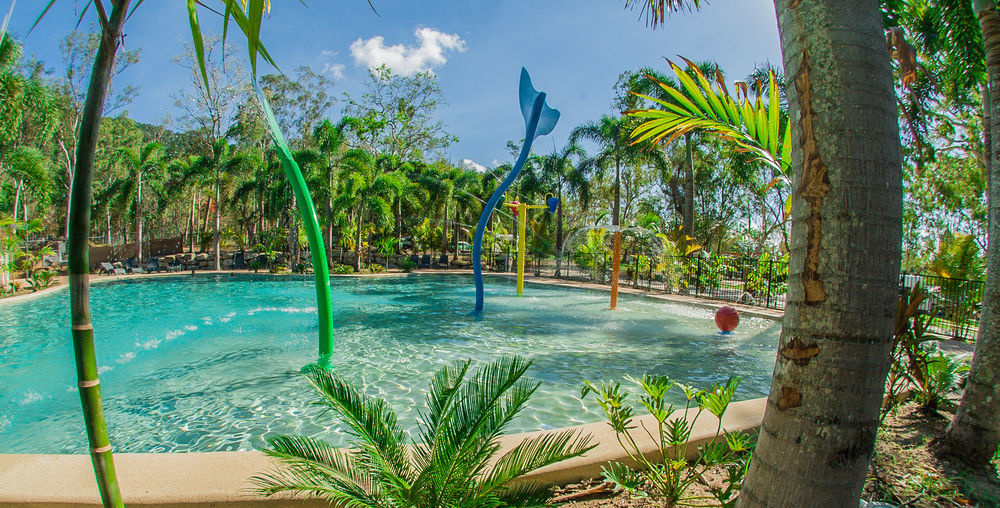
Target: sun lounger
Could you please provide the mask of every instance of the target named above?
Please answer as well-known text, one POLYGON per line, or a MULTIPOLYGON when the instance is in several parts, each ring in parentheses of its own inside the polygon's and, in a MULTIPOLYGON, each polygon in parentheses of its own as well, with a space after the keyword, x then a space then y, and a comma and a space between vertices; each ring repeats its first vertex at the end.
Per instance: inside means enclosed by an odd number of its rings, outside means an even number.
POLYGON ((114 267, 111 263, 105 262, 100 263, 101 268, 99 270, 98 274, 117 275, 125 275, 126 273, 125 269, 114 267))
POLYGON ((138 273, 146 273, 141 266, 140 267, 134 258, 128 258, 125 263, 128 272, 133 274, 138 273))
POLYGON ((247 264, 246 266, 245 260, 244 253, 240 252, 236 252, 234 258, 233 269, 238 270, 243 270, 247 269, 247 264))
POLYGON ((430 268, 431 264, 431 257, 429 254, 425 254, 420 258, 419 268, 430 268))

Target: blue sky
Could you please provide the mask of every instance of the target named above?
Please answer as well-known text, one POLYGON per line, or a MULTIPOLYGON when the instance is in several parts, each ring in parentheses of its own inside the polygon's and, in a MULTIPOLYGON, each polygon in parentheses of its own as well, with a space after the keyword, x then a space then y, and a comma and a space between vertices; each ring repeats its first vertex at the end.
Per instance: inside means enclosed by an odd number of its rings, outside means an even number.
MULTIPOLYGON (((536 153, 563 146, 573 127, 611 112, 612 87, 621 71, 650 65, 666 70, 665 57, 684 56, 693 60, 716 60, 731 80, 744 78, 758 62, 780 63, 780 52, 773 5, 770 0, 715 0, 697 12, 674 14, 657 30, 647 28, 633 11, 625 11, 620 0, 372 0, 380 15, 373 14, 365 0, 311 0, 304 6, 293 0, 275 1, 270 18, 266 20, 263 39, 284 72, 305 64, 335 80, 332 93, 340 98, 342 91, 360 96, 368 64, 393 61, 400 71, 428 68, 438 75, 447 104, 437 114, 461 140, 450 148, 449 159, 456 164, 465 158, 487 166, 511 160, 505 142, 523 138, 523 124, 517 104, 517 81, 521 65, 528 69, 537 88, 548 93, 548 103, 563 115, 553 133, 536 141, 536 153)), ((140 87, 140 97, 128 108, 131 117, 143 122, 160 123, 167 114, 177 117, 172 98, 187 82, 185 71, 170 61, 190 38, 184 1, 178 0, 146 0, 126 26, 126 45, 128 49, 142 48, 142 60, 118 79, 140 87)), ((25 55, 34 55, 51 67, 59 68, 58 41, 75 26, 77 0, 58 0, 54 9, 25 40, 25 55)), ((41 0, 18 1, 8 30, 22 38, 45 3, 41 0)), ((205 29, 221 31, 217 18, 204 10, 201 21, 205 29)), ((339 117, 341 100, 330 114, 339 117)), ((90 11, 83 23, 96 20, 90 11)))

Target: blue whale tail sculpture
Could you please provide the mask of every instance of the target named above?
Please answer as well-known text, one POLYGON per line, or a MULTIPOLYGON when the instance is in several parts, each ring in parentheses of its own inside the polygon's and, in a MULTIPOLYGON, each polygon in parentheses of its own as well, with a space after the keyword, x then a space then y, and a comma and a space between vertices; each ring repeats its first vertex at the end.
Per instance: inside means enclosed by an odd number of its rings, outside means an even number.
POLYGON ((525 163, 535 138, 550 133, 556 125, 560 116, 559 111, 549 107, 545 102, 546 94, 538 91, 534 88, 527 70, 522 66, 519 85, 519 100, 521 111, 525 121, 525 138, 519 155, 511 171, 489 199, 484 208, 477 224, 472 254, 474 277, 476 285, 476 301, 474 315, 481 315, 484 304, 484 288, 481 264, 481 248, 486 225, 499 200, 520 173, 525 163))

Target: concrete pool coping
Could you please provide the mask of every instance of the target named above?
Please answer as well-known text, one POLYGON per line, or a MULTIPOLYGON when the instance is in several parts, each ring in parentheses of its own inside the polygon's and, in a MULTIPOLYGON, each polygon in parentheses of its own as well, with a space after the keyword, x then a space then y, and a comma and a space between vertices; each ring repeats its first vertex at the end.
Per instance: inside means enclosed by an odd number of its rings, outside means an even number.
MULTIPOLYGON (((324 501, 312 499, 260 498, 249 492, 251 476, 265 472, 273 466, 272 459, 259 452, 239 452, 138 454, 116 454, 114 459, 125 505, 161 508, 196 506, 224 508, 243 506, 279 507, 328 506, 324 501)), ((0 506, 80 508, 101 506, 89 455, 0 455, 0 500, 0 506)), ((561 485, 600 476, 601 467, 609 461, 625 461, 627 457, 620 447, 614 433, 607 423, 597 422, 568 428, 592 436, 597 446, 586 454, 533 472, 525 478, 561 485)), ((724 431, 749 431, 759 427, 766 403, 766 397, 732 403, 722 422, 724 431)), ((706 411, 698 419, 692 432, 691 444, 700 444, 712 440, 719 421, 706 411)), ((500 440, 502 454, 528 437, 566 429, 551 430, 506 436, 500 440)), ((656 446, 645 432, 634 431, 634 435, 644 453, 655 459, 658 455, 656 446)), ((648 415, 635 420, 655 432, 655 421, 648 415)), ((696 452, 696 445, 688 448, 690 459, 696 452)))

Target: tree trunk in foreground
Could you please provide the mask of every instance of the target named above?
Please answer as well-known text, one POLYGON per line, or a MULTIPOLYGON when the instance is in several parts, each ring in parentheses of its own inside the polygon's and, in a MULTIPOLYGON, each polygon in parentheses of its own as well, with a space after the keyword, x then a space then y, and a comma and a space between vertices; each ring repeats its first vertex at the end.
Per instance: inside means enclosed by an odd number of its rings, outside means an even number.
POLYGON ((776 0, 792 124, 794 182, 793 223, 788 298, 771 388, 758 443, 738 505, 742 507, 857 507, 873 448, 889 356, 889 345, 895 316, 900 258, 902 198, 901 155, 889 56, 884 40, 878 4, 873 0, 859 2, 776 0))
POLYGON ((105 507, 124 507, 119 489, 102 404, 89 302, 89 241, 93 167, 100 120, 116 52, 119 44, 129 0, 114 1, 108 23, 103 29, 91 76, 80 129, 80 137, 77 147, 77 165, 71 189, 71 208, 69 216, 68 261, 73 343, 79 388, 91 456, 102 501, 105 507))
MULTIPOLYGON (((970 374, 957 411, 943 438, 944 449, 971 465, 988 466, 1000 442, 1000 350, 1000 249, 1000 176, 994 173, 1000 166, 1000 150, 995 146, 987 146, 989 228, 987 251, 987 276, 977 339, 970 374)), ((1000 115, 994 113, 1000 110, 993 98, 1000 95, 994 92, 1000 89, 1000 16, 992 1, 977 0, 973 2, 983 33, 990 93, 984 97, 984 110, 993 112, 985 129, 990 140, 1000 139, 1000 115)))

